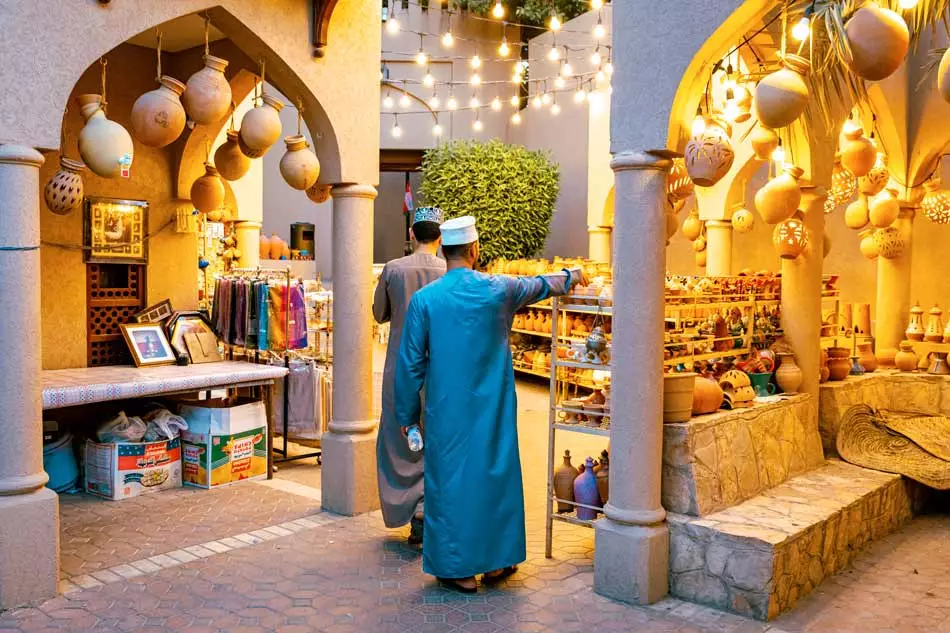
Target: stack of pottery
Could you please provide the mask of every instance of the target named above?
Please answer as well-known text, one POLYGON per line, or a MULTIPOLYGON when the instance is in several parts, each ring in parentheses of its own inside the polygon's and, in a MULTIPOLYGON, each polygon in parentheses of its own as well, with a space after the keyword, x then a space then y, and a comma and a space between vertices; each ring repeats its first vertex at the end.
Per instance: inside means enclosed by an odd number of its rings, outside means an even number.
POLYGON ((802 371, 795 361, 795 357, 792 353, 784 352, 778 352, 777 355, 780 360, 779 366, 775 373, 775 381, 785 394, 794 394, 798 392, 803 380, 803 376, 802 371))
POLYGON ((850 354, 850 349, 843 347, 830 347, 828 351, 829 358, 828 362, 829 376, 829 380, 834 381, 840 381, 845 379, 848 375, 851 369, 850 354))
POLYGON ((904 372, 915 372, 918 366, 918 358, 914 351, 913 343, 908 340, 900 342, 900 348, 894 359, 895 364, 899 371, 904 372))
POLYGON ((696 374, 689 372, 664 374, 664 384, 663 419, 665 423, 680 423, 688 421, 691 417, 693 405, 693 396, 696 374))
POLYGON ((562 513, 572 512, 573 508, 572 502, 575 500, 574 493, 574 481, 579 475, 578 471, 571 463, 570 450, 565 450, 562 464, 555 469, 553 479, 553 483, 555 491, 555 495, 557 499, 557 512, 562 513))

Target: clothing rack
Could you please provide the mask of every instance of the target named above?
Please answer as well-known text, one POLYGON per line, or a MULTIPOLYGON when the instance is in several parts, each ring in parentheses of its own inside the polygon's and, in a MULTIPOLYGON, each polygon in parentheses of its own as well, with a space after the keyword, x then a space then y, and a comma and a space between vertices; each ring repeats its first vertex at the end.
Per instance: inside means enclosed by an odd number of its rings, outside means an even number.
MULTIPOLYGON (((289 348, 290 336, 290 326, 292 270, 289 266, 284 268, 263 268, 259 266, 252 268, 232 268, 224 277, 243 277, 257 280, 267 278, 278 278, 286 284, 287 290, 287 297, 284 307, 284 323, 285 329, 284 348, 282 354, 284 366, 289 372, 283 377, 282 427, 283 447, 279 449, 274 447, 273 434, 269 432, 267 440, 268 451, 281 456, 273 462, 278 463, 309 458, 316 458, 319 464, 322 460, 322 454, 321 450, 290 456, 289 451, 289 418, 290 366, 291 354, 295 352, 289 348)), ((250 310, 244 314, 245 322, 244 353, 246 359, 250 359, 250 353, 247 334, 250 330, 250 310)), ((254 350, 254 362, 260 363, 260 350, 254 350)), ((233 360, 234 346, 229 346, 229 358, 233 360)), ((268 350, 272 355, 274 350, 268 350)))

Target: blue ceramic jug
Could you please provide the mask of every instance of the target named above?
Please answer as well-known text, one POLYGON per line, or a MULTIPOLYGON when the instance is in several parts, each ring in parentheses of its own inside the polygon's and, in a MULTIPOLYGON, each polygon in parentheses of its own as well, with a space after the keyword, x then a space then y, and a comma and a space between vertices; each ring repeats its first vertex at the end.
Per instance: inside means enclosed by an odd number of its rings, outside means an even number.
POLYGON ((775 385, 769 382, 773 373, 767 372, 762 372, 760 373, 749 373, 748 376, 755 392, 756 397, 766 397, 775 394, 775 385))
MULTIPOLYGON (((587 457, 585 464, 585 470, 574 481, 574 499, 576 503, 588 506, 600 506, 601 504, 597 486, 596 477, 594 471, 593 457, 587 457)), ((577 506, 577 518, 584 520, 594 520, 597 516, 597 511, 588 508, 577 506)))

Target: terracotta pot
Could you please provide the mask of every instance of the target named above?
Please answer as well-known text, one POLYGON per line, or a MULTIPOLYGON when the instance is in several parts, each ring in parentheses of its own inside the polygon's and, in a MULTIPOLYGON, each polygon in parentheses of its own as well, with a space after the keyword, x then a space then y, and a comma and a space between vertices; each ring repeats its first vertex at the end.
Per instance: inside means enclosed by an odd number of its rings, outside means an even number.
POLYGON ((921 209, 929 220, 937 224, 946 224, 950 223, 950 192, 940 188, 940 182, 936 180, 928 180, 924 185, 926 193, 920 203, 921 209))
POLYGON ((52 212, 59 215, 65 215, 81 205, 84 198, 84 187, 82 176, 86 166, 81 162, 60 156, 60 168, 44 187, 44 198, 48 209, 52 212))
POLYGON ((942 311, 938 305, 934 305, 928 312, 928 320, 924 338, 925 341, 938 343, 942 342, 943 338, 942 311))
POLYGON ((756 88, 755 107, 759 122, 766 127, 774 129, 787 126, 799 117, 806 107, 809 97, 809 91, 805 80, 810 69, 810 61, 797 55, 788 54, 783 61, 783 68, 770 74, 761 80, 756 88))
POLYGON ((874 245, 879 255, 887 259, 895 259, 902 256, 906 247, 906 242, 898 229, 891 227, 877 230, 873 235, 874 245))
POLYGON ((828 363, 829 373, 829 380, 834 381, 840 381, 845 379, 850 372, 851 366, 850 355, 850 349, 843 347, 833 347, 828 349, 829 359, 828 363))
POLYGON ((937 75, 937 80, 938 90, 945 101, 950 102, 950 48, 942 56, 937 75))
POLYGON ((690 419, 692 410, 694 385, 696 374, 689 372, 682 373, 670 373, 664 374, 664 423, 676 423, 685 422, 690 419))
POLYGON ((243 177, 249 170, 252 161, 241 151, 239 144, 239 133, 235 130, 227 130, 227 141, 217 148, 214 155, 214 163, 222 178, 229 181, 234 181, 243 177))
POLYGON ((241 137, 239 132, 238 143, 242 153, 247 157, 251 159, 256 159, 260 158, 265 155, 268 150, 267 149, 259 150, 253 149, 246 145, 241 137))
POLYGON ((694 184, 705 187, 711 187, 727 174, 732 166, 735 157, 731 142, 724 128, 715 121, 708 120, 702 134, 692 137, 688 143, 684 154, 687 171, 694 184))
POLYGON ((900 348, 895 357, 895 364, 899 371, 904 372, 912 372, 916 371, 918 364, 918 358, 914 351, 913 345, 911 341, 901 341, 900 348))
POLYGON ((858 184, 860 192, 868 196, 874 196, 882 192, 885 188, 890 178, 888 169, 882 153, 878 153, 874 167, 865 175, 858 179, 858 184))
POLYGON ((801 192, 799 180, 804 173, 802 169, 796 166, 790 166, 785 168, 783 173, 770 181, 757 192, 754 199, 756 209, 767 224, 777 224, 789 218, 796 212, 801 201, 801 192))
POLYGON ((787 394, 794 394, 798 392, 803 380, 802 370, 796 363, 794 355, 790 353, 776 353, 780 360, 780 364, 775 373, 775 380, 779 387, 787 394))
MULTIPOLYGON (((593 472, 594 462, 593 458, 588 457, 585 462, 585 466, 584 471, 580 473, 573 483, 575 502, 581 504, 588 506, 599 506, 600 502, 595 473, 593 472)), ((594 520, 598 514, 596 510, 581 507, 577 507, 576 515, 578 519, 587 520, 594 520)))
POLYGON ((867 259, 874 260, 879 256, 877 245, 874 240, 874 233, 873 229, 870 229, 861 233, 861 240, 859 244, 859 250, 867 259))
POLYGON ((133 141, 129 133, 119 124, 106 118, 105 114, 101 109, 101 96, 88 94, 77 96, 81 111, 86 122, 79 136, 79 151, 83 161, 93 173, 105 178, 114 178, 120 176, 122 168, 122 161, 126 159, 130 165, 134 151, 133 141))
POLYGON ((845 212, 845 223, 847 227, 858 231, 868 225, 869 219, 869 207, 867 198, 863 195, 859 195, 857 199, 848 205, 845 212))
POLYGON ((696 377, 693 391, 692 415, 699 415, 711 413, 716 411, 721 407, 724 396, 723 390, 716 381, 701 377, 696 377))
POLYGON ((316 183, 319 176, 320 168, 319 158, 309 149, 309 145, 304 136, 290 136, 285 139, 287 151, 281 159, 279 166, 281 174, 288 185, 297 190, 305 190, 316 183))
POLYGON ((199 124, 208 125, 219 122, 228 114, 232 100, 232 92, 224 71, 229 63, 225 60, 211 55, 203 55, 205 66, 188 79, 182 101, 189 118, 199 124))
POLYGON ((315 183, 308 188, 306 192, 307 197, 312 201, 318 204, 326 202, 330 198, 331 186, 319 183, 315 183))
POLYGON ((738 233, 747 233, 753 230, 755 221, 752 213, 748 210, 744 208, 740 208, 733 212, 731 219, 733 229, 738 233))
POLYGON ((756 157, 762 160, 770 160, 772 153, 777 147, 779 142, 779 138, 775 131, 761 124, 754 129, 750 138, 750 142, 754 150, 756 157))
POLYGON ((683 235, 688 239, 692 241, 696 240, 702 234, 703 222, 699 219, 698 210, 693 209, 686 218, 683 223, 682 230, 683 235))
MULTIPOLYGON (((577 469, 571 463, 570 450, 565 450, 562 464, 555 469, 553 476, 553 482, 556 498, 570 502, 574 502, 574 492, 573 483, 579 474, 577 469)), ((557 510, 560 514, 573 511, 573 504, 557 501, 557 510)))
POLYGON ((706 250, 707 244, 706 238, 702 234, 694 240, 692 245, 695 252, 702 252, 706 250))
POLYGON ((846 202, 850 201, 857 188, 857 180, 852 173, 841 165, 840 153, 836 155, 832 175, 831 186, 824 204, 824 209, 825 213, 832 213, 837 207, 846 202))
POLYGON ((704 268, 707 266, 708 256, 707 251, 703 250, 695 253, 694 257, 695 263, 697 267, 704 268))
POLYGON ((857 344, 858 356, 859 361, 866 373, 873 373, 878 367, 878 362, 872 349, 872 344, 868 342, 857 344))
POLYGON ((920 308, 919 304, 915 304, 910 310, 909 323, 905 331, 905 335, 909 341, 923 341, 925 334, 925 328, 923 324, 924 309, 920 308))
MULTIPOLYGON (((245 113, 240 126, 240 138, 244 145, 252 152, 265 152, 280 139, 282 128, 279 113, 283 107, 284 103, 265 93, 261 104, 245 113)), ((248 156, 252 158, 260 156, 248 156)))
POLYGON ((896 196, 896 191, 892 189, 887 189, 874 198, 868 205, 870 224, 876 228, 885 228, 891 226, 898 216, 900 211, 900 206, 896 196))
POLYGON ((889 369, 895 367, 895 358, 898 351, 896 348, 878 348, 874 354, 878 369, 888 368, 889 369))
POLYGON ((261 234, 259 241, 260 241, 260 254, 259 256, 261 260, 265 260, 270 259, 271 244, 271 240, 265 234, 261 234))
POLYGON ((939 375, 950 375, 950 365, 948 365, 947 360, 948 352, 933 352, 931 355, 931 363, 928 369, 928 374, 939 375))
POLYGON ((192 203, 197 210, 206 213, 220 209, 225 197, 225 188, 216 168, 209 164, 205 164, 206 171, 204 175, 196 179, 192 185, 190 194, 192 203))
POLYGON ((773 243, 779 256, 784 259, 794 259, 801 255, 808 243, 807 235, 807 231, 802 220, 797 217, 792 217, 776 225, 773 231, 773 243))
POLYGON ((851 51, 851 59, 848 65, 855 74, 864 79, 871 81, 879 81, 891 75, 899 68, 907 53, 909 45, 909 30, 903 18, 897 13, 871 2, 866 4, 855 12, 845 25, 845 32, 851 51))
POLYGON ((694 184, 690 177, 685 164, 685 159, 677 158, 672 161, 672 165, 669 173, 667 177, 667 194, 671 202, 676 202, 684 200, 690 196, 694 190, 694 184))
POLYGON ((132 107, 130 123, 133 136, 145 146, 156 148, 165 147, 178 139, 184 129, 187 117, 180 99, 185 89, 185 85, 170 76, 161 76, 160 87, 142 95, 136 100, 132 107))
POLYGON ((864 136, 863 129, 856 127, 844 130, 844 139, 841 149, 841 164, 855 176, 859 178, 866 175, 875 165, 877 158, 877 152, 873 143, 864 136))
POLYGON ((599 498, 602 506, 607 503, 609 495, 609 457, 606 451, 602 452, 599 468, 596 471, 595 476, 599 498))

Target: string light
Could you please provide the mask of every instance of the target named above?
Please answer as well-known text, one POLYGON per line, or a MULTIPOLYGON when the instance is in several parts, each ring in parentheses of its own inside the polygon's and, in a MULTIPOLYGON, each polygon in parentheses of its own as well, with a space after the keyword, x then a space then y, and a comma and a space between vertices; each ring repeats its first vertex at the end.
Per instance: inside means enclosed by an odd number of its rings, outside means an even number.
POLYGON ((447 106, 449 110, 455 110, 459 107, 457 101, 454 96, 450 95, 450 96, 447 102, 447 106))
POLYGON ((476 132, 480 132, 483 128, 483 124, 480 119, 476 112, 476 117, 472 125, 473 130, 476 132))
POLYGON ((469 103, 470 107, 474 109, 478 108, 480 104, 476 96, 474 95, 473 95, 469 103))
POLYGON ((403 94, 400 99, 399 105, 404 109, 410 107, 411 103, 411 99, 410 98, 407 94, 403 94))
POLYGON ((501 109, 502 105, 500 98, 496 96, 491 102, 491 109, 497 111, 501 109))
POLYGON ((520 97, 517 95, 513 95, 510 100, 510 105, 513 107, 518 107, 520 104, 520 97))
POLYGON ((698 114, 695 118, 692 124, 691 131, 693 138, 701 137, 704 132, 706 127, 706 123, 705 119, 702 115, 698 114))
POLYGON ((471 75, 470 81, 471 85, 476 86, 480 85, 481 83, 481 79, 480 75, 476 72, 471 75))
POLYGON ((548 61, 556 62, 560 60, 560 52, 556 45, 552 45, 547 55, 548 61))
POLYGON ((438 109, 441 102, 438 94, 434 92, 432 96, 429 101, 429 104, 432 109, 438 109))
POLYGON ((801 42, 807 39, 810 33, 810 23, 808 17, 802 17, 798 23, 792 28, 792 35, 795 40, 801 42))
POLYGON ((918 0, 900 0, 899 5, 901 9, 905 10, 909 10, 914 8, 918 5, 918 0))
POLYGON ((560 106, 559 105, 555 100, 551 107, 551 114, 555 116, 559 114, 561 110, 560 106))
POLYGON ((602 64, 602 58, 601 54, 599 50, 599 44, 591 56, 590 60, 592 65, 598 67, 602 64))
POLYGON ((505 7, 501 4, 500 0, 498 0, 494 6, 492 13, 495 18, 500 19, 504 18, 505 12, 505 7))
POLYGON ((476 54, 472 57, 471 62, 471 66, 473 69, 477 69, 481 67, 481 60, 478 54, 476 54))
POLYGON ((437 122, 433 126, 432 130, 432 134, 437 137, 441 136, 442 134, 442 129, 441 125, 437 122))
POLYGON ((427 68, 427 72, 423 78, 423 85, 427 87, 433 87, 435 81, 433 76, 427 68))
POLYGON ((597 82, 601 82, 605 81, 606 77, 605 73, 602 69, 598 69, 598 70, 595 76, 597 82))
POLYGON ((511 122, 516 125, 520 124, 522 120, 521 116, 519 112, 515 112, 512 116, 511 118, 511 122))
POLYGON ((510 53, 510 48, 505 37, 503 39, 498 49, 498 54, 502 57, 507 57, 510 53))
POLYGON ((552 97, 550 93, 546 92, 542 95, 541 100, 544 105, 547 105, 551 103, 552 99, 552 97))
POLYGON ((592 10, 600 10, 603 6, 603 0, 591 0, 591 6, 592 10))
POLYGON ((384 109, 392 109, 394 104, 393 99, 387 90, 386 95, 383 100, 382 104, 384 109))
POLYGON ((542 98, 538 95, 536 95, 532 100, 532 106, 536 109, 540 109, 543 104, 542 98))
POLYGON ((428 56, 424 49, 424 36, 420 33, 420 45, 419 50, 415 58, 416 63, 420 66, 425 66, 428 62, 428 56))
POLYGON ((562 25, 561 21, 555 12, 552 11, 552 14, 549 23, 549 27, 552 31, 556 32, 560 30, 562 25))
POLYGON ((454 37, 450 29, 442 36, 441 41, 442 45, 447 48, 451 48, 454 44, 454 37))
POLYGON ((611 61, 610 62, 609 58, 604 67, 604 72, 605 72, 607 76, 612 76, 614 71, 614 67, 611 61))
POLYGON ((577 90, 575 91, 574 98, 574 102, 579 104, 585 101, 587 96, 586 92, 582 86, 578 86, 577 90))
POLYGON ((573 74, 573 69, 570 63, 565 59, 561 66, 560 73, 563 77, 571 77, 573 74))
POLYGON ((785 151, 783 147, 782 147, 781 138, 777 147, 773 151, 771 157, 772 161, 779 167, 783 167, 785 160, 785 151))
POLYGON ((393 138, 400 138, 402 135, 402 130, 399 124, 398 119, 398 115, 394 115, 394 122, 393 126, 391 130, 391 134, 393 138))
POLYGON ((397 20, 394 16, 390 15, 386 22, 386 28, 387 32, 391 35, 395 35, 399 33, 400 27, 397 20))
POLYGON ((565 87, 566 83, 564 76, 559 76, 555 78, 554 83, 556 89, 561 90, 565 87))
POLYGON ((606 29, 601 20, 598 16, 598 21, 594 28, 593 33, 594 37, 599 40, 604 38, 606 35, 606 29))

